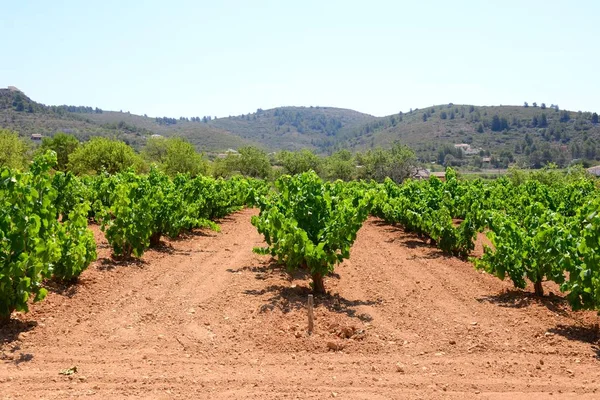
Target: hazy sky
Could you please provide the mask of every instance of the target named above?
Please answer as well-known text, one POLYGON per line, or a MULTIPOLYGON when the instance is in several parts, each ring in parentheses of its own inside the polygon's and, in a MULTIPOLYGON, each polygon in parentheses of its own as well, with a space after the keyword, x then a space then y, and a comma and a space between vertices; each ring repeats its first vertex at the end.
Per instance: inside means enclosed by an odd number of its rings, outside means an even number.
POLYGON ((229 116, 285 105, 313 105, 349 108, 379 116, 449 102, 481 105, 543 102, 574 110, 600 111, 599 1, 457 1, 376 1, 283 0, 225 1, 122 1, 28 0, 16 1, 0 0, 0 87, 14 84, 35 100, 47 104, 87 105, 154 116, 229 116))

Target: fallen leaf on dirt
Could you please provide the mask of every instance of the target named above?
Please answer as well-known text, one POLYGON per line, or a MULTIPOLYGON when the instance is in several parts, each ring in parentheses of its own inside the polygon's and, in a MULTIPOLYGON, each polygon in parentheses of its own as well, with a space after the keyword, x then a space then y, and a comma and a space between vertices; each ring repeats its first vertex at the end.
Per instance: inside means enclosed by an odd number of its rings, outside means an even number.
POLYGON ((77 373, 77 366, 72 366, 72 367, 65 369, 61 370, 59 373, 59 374, 69 376, 67 375, 72 375, 76 373, 77 373))

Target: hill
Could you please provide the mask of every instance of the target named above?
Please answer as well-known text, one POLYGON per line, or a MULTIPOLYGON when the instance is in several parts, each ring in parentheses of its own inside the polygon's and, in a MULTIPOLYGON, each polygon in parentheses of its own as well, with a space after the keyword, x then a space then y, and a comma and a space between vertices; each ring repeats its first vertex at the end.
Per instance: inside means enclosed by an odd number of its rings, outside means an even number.
POLYGON ((212 151, 230 148, 235 148, 253 143, 221 129, 204 124, 180 123, 175 126, 156 124, 155 119, 128 113, 107 111, 96 108, 81 106, 48 106, 34 101, 21 92, 7 89, 0 89, 0 127, 17 131, 23 136, 29 136, 35 132, 49 137, 58 132, 64 132, 72 134, 81 140, 86 140, 94 136, 102 136, 120 139, 138 149, 144 145, 147 137, 153 134, 160 134, 166 136, 180 136, 185 138, 195 145, 200 151, 212 151))
POLYGON ((209 121, 209 125, 226 130, 246 139, 259 143, 268 148, 275 150, 283 149, 290 150, 296 150, 307 148, 320 152, 324 152, 338 142, 338 138, 356 126, 374 121, 375 117, 352 110, 329 107, 281 107, 267 110, 259 110, 255 113, 232 117, 222 118, 209 121))
POLYGON ((255 113, 216 119, 208 117, 181 118, 172 118, 164 117, 154 118, 118 112, 108 112, 89 114, 88 119, 100 124, 114 124, 123 121, 127 124, 145 129, 165 136, 178 135, 188 139, 199 148, 210 150, 222 150, 228 148, 235 148, 248 144, 254 144, 269 150, 296 150, 307 148, 320 152, 332 145, 335 141, 335 137, 341 132, 362 123, 366 123, 375 119, 374 117, 351 110, 327 107, 283 107, 267 110, 259 110, 255 113))
POLYGON ((386 147, 396 141, 406 144, 414 149, 421 160, 425 162, 448 163, 458 165, 481 163, 481 159, 489 155, 494 166, 504 166, 516 160, 526 166, 539 167, 549 162, 565 165, 575 159, 597 160, 600 156, 600 127, 597 114, 561 110, 557 107, 511 106, 476 106, 447 104, 385 117, 355 127, 338 138, 337 147, 357 150, 380 146, 386 147), (466 151, 457 149, 455 144, 467 144, 466 151))
POLYGON ((282 107, 266 110, 259 109, 254 113, 215 119, 208 117, 183 118, 151 117, 82 106, 48 106, 35 102, 18 90, 0 89, 0 127, 12 129, 25 136, 35 133, 51 135, 59 131, 71 133, 83 141, 93 136, 105 136, 118 138, 137 148, 143 146, 148 135, 181 136, 194 144, 198 150, 212 152, 249 145, 255 145, 271 151, 309 149, 321 154, 327 154, 339 149, 362 150, 380 146, 387 147, 397 141, 413 148, 422 162, 467 167, 504 167, 515 162, 525 166, 540 167, 550 162, 563 166, 579 159, 592 164, 600 159, 600 127, 597 113, 565 111, 555 106, 480 106, 445 104, 382 117, 375 117, 352 110, 329 107, 282 107))
POLYGON ((96 124, 103 126, 119 127, 120 126, 132 126, 154 134, 159 134, 167 137, 178 136, 184 138, 194 145, 200 151, 215 151, 224 150, 230 148, 237 148, 247 145, 257 145, 253 141, 247 140, 227 131, 205 123, 179 119, 178 120, 166 118, 162 119, 153 118, 146 116, 141 116, 125 112, 103 111, 105 112, 87 115, 86 119, 96 124), (169 119, 169 123, 162 122, 169 119))
POLYGON ((73 134, 81 140, 86 140, 94 136, 104 136, 117 138, 137 147, 143 142, 143 138, 152 133, 139 127, 123 125, 119 127, 99 125, 86 117, 103 111, 89 107, 57 106, 48 106, 34 101, 21 92, 7 89, 0 89, 0 127, 15 130, 23 136, 28 136, 35 133, 47 136, 52 135, 57 132, 64 132, 73 134))

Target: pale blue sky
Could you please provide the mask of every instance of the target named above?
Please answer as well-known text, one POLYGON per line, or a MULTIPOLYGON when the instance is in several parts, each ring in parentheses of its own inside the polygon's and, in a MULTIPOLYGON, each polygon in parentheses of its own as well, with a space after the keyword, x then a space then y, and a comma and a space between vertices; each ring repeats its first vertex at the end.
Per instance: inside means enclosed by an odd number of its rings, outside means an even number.
POLYGON ((599 49, 600 29, 600 1, 391 1, 283 1, 256 0, 252 1, 118 1, 32 0, 14 1, 0 0, 0 87, 17 86, 33 99, 48 104, 86 105, 141 114, 171 116, 235 115, 285 105, 317 105, 349 108, 379 116, 449 102, 481 105, 543 102, 574 110, 600 111, 599 49))

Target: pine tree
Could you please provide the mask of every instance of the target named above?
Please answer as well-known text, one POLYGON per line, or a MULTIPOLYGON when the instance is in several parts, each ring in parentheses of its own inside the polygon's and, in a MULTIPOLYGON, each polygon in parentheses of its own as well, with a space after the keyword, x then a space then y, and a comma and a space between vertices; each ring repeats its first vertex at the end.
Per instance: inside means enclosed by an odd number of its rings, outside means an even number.
POLYGON ((502 130, 502 126, 500 118, 497 114, 493 116, 491 126, 491 130, 495 132, 500 131, 502 130))

